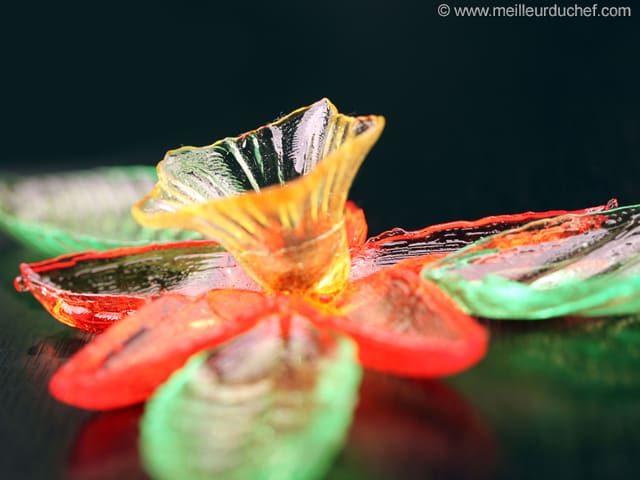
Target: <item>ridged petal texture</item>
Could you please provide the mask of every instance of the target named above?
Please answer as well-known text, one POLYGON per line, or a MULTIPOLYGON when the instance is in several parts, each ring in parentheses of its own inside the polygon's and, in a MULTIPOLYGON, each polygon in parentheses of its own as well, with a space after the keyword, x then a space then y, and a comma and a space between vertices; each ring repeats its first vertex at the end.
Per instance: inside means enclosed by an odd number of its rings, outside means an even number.
POLYGON ((213 241, 193 241, 187 242, 151 245, 110 250, 106 252, 90 252, 68 255, 32 264, 20 264, 21 276, 16 279, 16 288, 31 292, 50 314, 63 323, 89 332, 99 332, 132 313, 147 303, 167 293, 176 293, 194 298, 213 288, 234 288, 254 290, 260 289, 236 263, 232 256, 213 241))
POLYGON ((118 322, 78 352, 56 372, 50 383, 50 392, 60 401, 83 408, 100 410, 116 408, 145 401, 149 395, 192 355, 206 348, 213 347, 247 330, 274 312, 275 307, 271 301, 260 293, 237 290, 216 290, 192 299, 178 294, 166 294, 142 308, 122 322, 118 322))
POLYGON ((500 319, 540 319, 566 315, 600 316, 638 313, 640 308, 640 205, 635 205, 601 212, 578 215, 567 215, 540 221, 490 237, 428 266, 422 272, 424 278, 433 280, 461 305, 466 311, 474 315, 500 319))
POLYGON ((206 479, 311 480, 323 477, 340 447, 350 424, 362 372, 357 364, 355 345, 346 338, 315 328, 302 317, 293 316, 287 319, 276 317, 267 318, 250 331, 212 350, 198 354, 157 391, 147 404, 141 426, 141 453, 147 470, 154 479, 206 479))
POLYGON ((192 355, 204 349, 213 347, 238 335, 264 321, 275 318, 287 321, 292 318, 301 318, 320 326, 332 326, 328 321, 331 312, 320 310, 301 297, 272 295, 243 290, 218 289, 193 298, 173 293, 165 294, 107 330, 78 352, 56 372, 50 383, 51 393, 59 400, 72 405, 88 409, 112 409, 137 403, 147 399, 149 395, 192 355))
POLYGON ((488 342, 488 335, 485 329, 472 318, 467 315, 431 281, 424 280, 409 266, 402 263, 350 283, 347 288, 333 303, 334 315, 327 317, 328 324, 349 334, 358 344, 360 361, 365 367, 398 375, 418 377, 438 377, 459 372, 478 362, 485 354, 488 342))
POLYGON ((125 320, 114 325, 73 356, 52 378, 50 388, 53 396, 66 403, 87 409, 111 409, 143 401, 193 354, 226 341, 261 323, 276 318, 284 322, 294 319, 303 319, 317 326, 346 333, 358 344, 360 360, 365 367, 407 376, 436 377, 459 372, 480 360, 486 350, 488 337, 485 329, 457 308, 455 304, 432 283, 422 280, 416 272, 401 264, 354 283, 331 304, 319 304, 297 295, 277 295, 241 290, 224 289, 214 290, 195 298, 169 293, 141 308, 125 320))
POLYGON ((131 205, 152 187, 157 179, 153 167, 131 167, 116 167, 29 177, 17 177, 12 180, 0 180, 0 228, 5 230, 22 243, 44 255, 51 256, 86 250, 103 250, 125 246, 144 245, 150 243, 202 238, 201 234, 192 231, 170 230, 159 231, 141 227, 135 222, 130 212, 131 205))
MULTIPOLYGON (((99 332, 134 312, 147 303, 166 293, 177 293, 195 298, 211 289, 232 288, 247 290, 260 290, 259 286, 248 276, 231 255, 214 241, 195 241, 159 244, 116 249, 105 252, 89 252, 67 255, 36 263, 24 263, 20 265, 21 276, 15 280, 16 288, 21 291, 28 291, 57 319, 63 323, 89 332, 99 332)), ((363 211, 348 201, 345 209, 348 246, 355 251, 361 248, 366 236, 367 227, 363 211)))
POLYGON ((491 216, 472 221, 457 221, 434 225, 415 231, 409 231, 399 228, 384 232, 367 240, 362 249, 355 252, 350 273, 351 280, 358 279, 384 268, 394 265, 402 261, 412 260, 417 265, 425 265, 450 253, 461 249, 489 236, 538 220, 568 214, 577 214, 602 211, 618 207, 617 199, 611 199, 607 204, 574 211, 558 210, 491 216))
POLYGON ((267 290, 328 293, 339 291, 348 280, 349 258, 344 219, 344 206, 350 186, 359 167, 383 129, 384 119, 378 116, 350 117, 340 114, 328 100, 322 100, 312 105, 298 110, 278 121, 238 137, 224 139, 206 147, 185 147, 169 152, 158 166, 158 184, 152 192, 134 207, 134 217, 144 225, 160 228, 174 227, 198 230, 220 242, 232 254, 251 276, 267 290))

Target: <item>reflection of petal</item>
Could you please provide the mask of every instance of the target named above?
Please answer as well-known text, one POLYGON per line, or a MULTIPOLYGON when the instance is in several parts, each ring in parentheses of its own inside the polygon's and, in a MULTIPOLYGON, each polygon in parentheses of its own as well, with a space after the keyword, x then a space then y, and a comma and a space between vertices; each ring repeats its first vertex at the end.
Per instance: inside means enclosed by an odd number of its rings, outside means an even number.
POLYGON ((397 263, 403 260, 420 257, 424 263, 430 262, 447 254, 467 246, 481 239, 491 235, 521 226, 532 221, 556 216, 569 213, 582 213, 599 211, 617 207, 617 200, 612 199, 605 205, 570 212, 562 210, 542 212, 528 212, 512 215, 489 216, 475 221, 457 221, 427 227, 421 230, 408 232, 402 229, 398 228, 385 232, 368 240, 361 251, 356 255, 352 262, 351 279, 356 279, 397 263))
POLYGON ((361 373, 356 361, 355 345, 345 337, 333 335, 313 327, 304 317, 295 313, 290 317, 274 314, 243 335, 213 350, 199 354, 162 386, 147 404, 141 430, 141 449, 145 465, 151 475, 158 479, 250 479, 254 478, 311 479, 322 477, 340 446, 350 423, 361 373))
POLYGON ((119 407, 143 401, 175 370, 183 365, 187 358, 201 349, 214 346, 248 329, 269 312, 267 298, 256 292, 228 290, 216 290, 195 299, 175 294, 168 294, 144 307, 124 321, 118 323, 101 335, 70 359, 53 377, 50 384, 51 393, 60 400, 66 403, 88 409, 106 409, 119 407))
MULTIPOLYGON (((574 316, 557 318, 542 322, 504 322, 499 320, 489 321, 492 334, 493 363, 488 362, 483 374, 500 378, 504 375, 525 379, 518 385, 519 389, 534 389, 536 385, 555 385, 556 388, 541 388, 540 393, 546 389, 548 394, 557 392, 558 387, 581 395, 614 390, 619 393, 640 391, 640 377, 637 373, 637 366, 640 361, 640 315, 615 317, 587 318, 574 316), (496 358, 501 359, 498 365, 496 358)), ((484 377, 478 384, 496 382, 484 377)), ((636 394, 632 393, 629 398, 634 398, 636 394)))
POLYGON ((18 288, 30 291, 52 315, 63 323, 88 331, 99 332, 161 295, 170 292, 196 297, 212 288, 230 288, 253 289, 258 288, 236 263, 232 257, 212 241, 193 241, 179 243, 118 249, 106 252, 93 252, 69 255, 33 264, 21 264, 21 276, 16 283, 18 288))
POLYGON ((441 382, 433 380, 412 380, 378 374, 367 371, 364 376, 360 394, 360 401, 354 417, 348 443, 342 456, 350 471, 349 465, 362 465, 358 470, 359 478, 394 479, 412 479, 447 478, 468 479, 492 478, 496 464, 496 447, 494 438, 486 423, 465 399, 452 388, 441 382))
POLYGON ((457 308, 454 302, 444 294, 431 282, 422 280, 419 275, 401 264, 353 282, 334 304, 337 316, 326 321, 351 335, 358 344, 360 360, 365 367, 402 375, 431 377, 455 373, 477 362, 485 354, 488 338, 485 329, 457 308))
POLYGON ((89 342, 93 337, 93 335, 82 332, 66 330, 65 331, 49 335, 41 339, 29 348, 27 352, 28 356, 41 357, 46 358, 48 363, 61 359, 66 359, 72 356, 89 342))
POLYGON ((118 478, 130 480, 147 478, 142 469, 137 447, 138 435, 138 425, 142 412, 142 405, 131 408, 99 413, 86 422, 78 433, 70 453, 67 465, 67 475, 72 480, 109 480, 118 478))
POLYGON ((640 308, 640 206, 630 206, 604 212, 581 215, 569 215, 535 222, 523 227, 491 237, 463 251, 455 253, 427 267, 423 272, 425 277, 435 281, 461 304, 468 312, 485 317, 535 319, 572 314, 585 315, 611 315, 639 312, 640 308))
POLYGON ((104 168, 92 170, 23 178, 10 182, 0 182, 0 229, 5 229, 19 241, 44 254, 52 256, 89 249, 100 250, 125 246, 142 245, 152 242, 163 242, 202 237, 194 232, 170 230, 159 231, 139 227, 130 214, 131 205, 155 183, 156 175, 154 167, 128 167, 104 168))

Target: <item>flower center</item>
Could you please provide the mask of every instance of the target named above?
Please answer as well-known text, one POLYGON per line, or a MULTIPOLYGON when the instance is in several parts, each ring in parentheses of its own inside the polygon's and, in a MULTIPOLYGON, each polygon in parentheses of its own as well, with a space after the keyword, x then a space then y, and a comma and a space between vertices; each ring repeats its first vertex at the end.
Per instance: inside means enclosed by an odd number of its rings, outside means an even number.
POLYGON ((322 100, 312 105, 298 110, 276 122, 235 138, 228 138, 202 148, 186 147, 170 152, 158 166, 159 181, 154 191, 137 204, 133 212, 138 221, 148 226, 185 228, 199 231, 217 240, 232 253, 250 275, 268 291, 308 293, 327 295, 340 291, 347 282, 350 262, 344 219, 344 210, 349 188, 360 165, 382 131, 385 119, 376 116, 350 117, 340 114, 328 100, 322 100))

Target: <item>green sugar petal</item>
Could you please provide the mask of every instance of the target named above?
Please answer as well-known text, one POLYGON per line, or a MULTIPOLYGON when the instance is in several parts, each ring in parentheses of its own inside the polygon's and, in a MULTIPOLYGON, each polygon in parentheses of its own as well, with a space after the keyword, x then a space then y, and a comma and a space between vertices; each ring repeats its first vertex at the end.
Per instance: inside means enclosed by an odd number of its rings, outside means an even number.
POLYGON ((155 167, 142 166, 98 168, 91 170, 18 178, 0 182, 0 230, 4 230, 18 241, 45 256, 54 256, 85 250, 105 250, 126 246, 139 246, 154 242, 164 242, 203 238, 195 232, 174 230, 162 231, 140 227, 130 214, 130 207, 156 183, 155 167))
POLYGON ((640 311, 640 206, 636 205, 601 212, 578 215, 567 215, 535 222, 482 240, 423 269, 423 277, 434 281, 460 304, 466 312, 478 316, 499 319, 543 319, 567 315, 595 316, 632 314, 640 311))
POLYGON ((349 428, 361 376, 354 344, 346 337, 337 337, 332 348, 319 355, 309 355, 308 351, 294 352, 290 342, 281 342, 281 338, 264 339, 263 325, 215 350, 197 354, 148 400, 141 426, 141 452, 146 470, 155 479, 206 479, 305 480, 321 478, 327 471, 349 428))

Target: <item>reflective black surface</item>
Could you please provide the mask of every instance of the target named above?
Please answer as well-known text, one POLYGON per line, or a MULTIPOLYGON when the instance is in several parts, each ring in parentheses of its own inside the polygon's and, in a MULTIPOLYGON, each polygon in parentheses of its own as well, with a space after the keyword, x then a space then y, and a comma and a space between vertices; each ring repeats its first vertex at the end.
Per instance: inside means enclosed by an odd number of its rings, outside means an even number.
MULTIPOLYGON (((571 318, 546 321, 485 321, 492 334, 489 354, 477 367, 447 380, 408 380, 367 373, 363 382, 360 401, 347 443, 327 478, 334 479, 451 478, 634 478, 640 471, 639 447, 640 399, 640 317, 630 318, 588 319, 571 318)), ((66 478, 79 479, 144 478, 137 452, 138 423, 142 406, 100 414, 83 411, 59 404, 47 393, 47 381, 59 365, 91 337, 56 323, 31 297, 16 293, 9 283, 19 260, 34 254, 4 241, 0 248, 0 300, 2 307, 0 417, 2 425, 1 468, 13 478, 66 478)))

